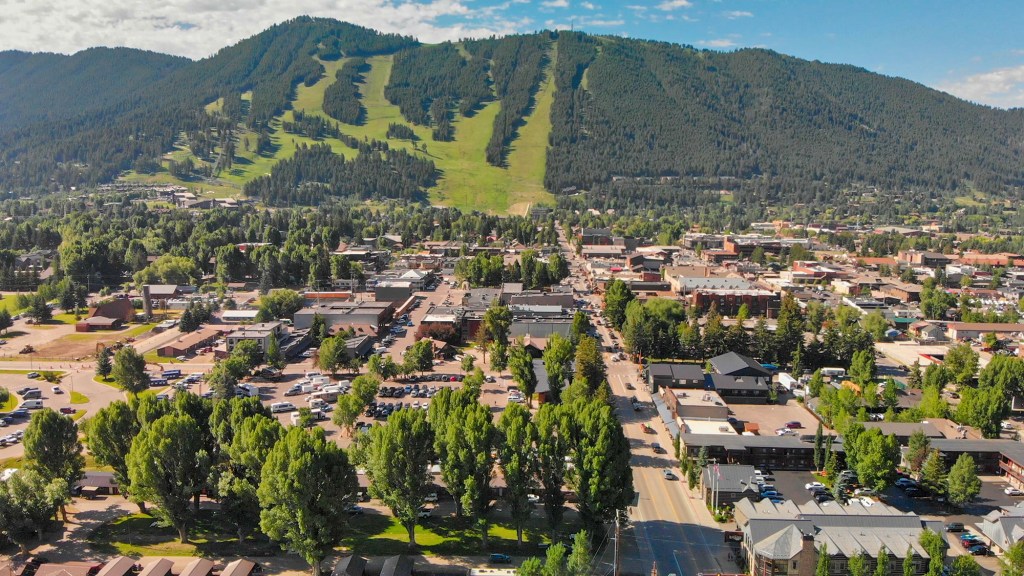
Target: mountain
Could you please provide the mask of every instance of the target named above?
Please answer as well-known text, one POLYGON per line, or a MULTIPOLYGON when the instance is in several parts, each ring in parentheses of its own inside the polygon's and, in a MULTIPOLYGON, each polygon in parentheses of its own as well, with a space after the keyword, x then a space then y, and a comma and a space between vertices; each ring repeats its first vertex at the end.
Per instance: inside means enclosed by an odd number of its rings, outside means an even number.
POLYGON ((767 181, 779 189, 778 202, 829 201, 816 191, 824 186, 835 195, 852 186, 929 189, 943 194, 968 188, 998 195, 1017 195, 1024 184, 1024 112, 978 106, 903 79, 883 76, 850 66, 807 61, 756 48, 725 53, 672 44, 568 32, 551 32, 430 45, 329 19, 303 17, 282 23, 198 62, 128 49, 91 49, 72 56, 0 52, 0 187, 24 192, 104 182, 120 177, 143 181, 179 181, 229 193, 243 191, 268 203, 314 203, 331 196, 427 198, 452 205, 504 213, 563 190, 601 187, 612 181, 667 177, 767 181))

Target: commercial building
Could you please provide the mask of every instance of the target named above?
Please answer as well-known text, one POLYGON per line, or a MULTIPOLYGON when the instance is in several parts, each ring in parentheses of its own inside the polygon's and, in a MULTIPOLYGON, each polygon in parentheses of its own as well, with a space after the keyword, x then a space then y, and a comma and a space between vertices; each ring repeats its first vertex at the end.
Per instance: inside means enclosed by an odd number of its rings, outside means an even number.
POLYGON ((734 515, 742 537, 742 554, 754 576, 815 576, 821 549, 829 554, 828 574, 838 576, 848 576, 850 572, 849 559, 861 553, 865 558, 865 573, 876 574, 878 553, 884 550, 890 560, 888 574, 892 576, 902 576, 904 563, 908 550, 911 555, 909 562, 915 575, 927 574, 931 558, 929 553, 920 543, 920 536, 926 529, 944 535, 942 520, 925 520, 913 513, 906 513, 882 503, 866 506, 856 501, 844 506, 834 504, 820 505, 813 502, 797 506, 792 500, 776 505, 767 500, 757 502, 742 498, 735 505, 734 515))
POLYGON ((267 352, 271 339, 275 339, 279 341, 283 338, 285 332, 283 322, 276 321, 249 325, 243 328, 234 331, 228 334, 226 339, 227 353, 230 354, 238 343, 248 340, 254 341, 258 344, 260 352, 267 352))
POLYGON ((307 307, 295 313, 293 320, 296 329, 305 329, 310 327, 315 316, 320 315, 329 329, 346 329, 350 327, 371 327, 376 333, 391 320, 394 310, 395 304, 391 302, 339 302, 307 307))
POLYGON ((172 358, 192 353, 201 348, 212 345, 215 340, 220 336, 221 331, 213 327, 201 327, 195 331, 184 335, 176 340, 161 347, 157 350, 160 356, 172 358))
POLYGON ((769 436, 714 434, 690 434, 684 433, 679 436, 682 449, 690 458, 697 458, 702 448, 706 449, 708 457, 717 459, 719 463, 734 464, 746 464, 760 469, 785 470, 814 470, 814 445, 792 436, 769 436))
POLYGON ((746 465, 711 465, 703 468, 700 478, 700 489, 706 503, 716 503, 720 508, 724 506, 732 506, 737 502, 745 498, 756 499, 759 495, 758 487, 754 481, 755 467, 746 465))
POLYGON ((667 388, 704 389, 705 385, 705 377, 703 369, 700 365, 694 364, 670 363, 655 363, 649 365, 647 369, 647 379, 652 391, 656 392, 660 389, 667 388))
POLYGON ((675 417, 681 419, 694 419, 717 420, 724 422, 728 417, 729 409, 719 394, 713 391, 695 390, 690 391, 664 388, 661 395, 666 406, 675 417))
POLYGON ((745 404, 767 404, 771 396, 771 382, 768 377, 736 376, 717 374, 710 374, 705 377, 709 388, 716 391, 726 403, 745 404))

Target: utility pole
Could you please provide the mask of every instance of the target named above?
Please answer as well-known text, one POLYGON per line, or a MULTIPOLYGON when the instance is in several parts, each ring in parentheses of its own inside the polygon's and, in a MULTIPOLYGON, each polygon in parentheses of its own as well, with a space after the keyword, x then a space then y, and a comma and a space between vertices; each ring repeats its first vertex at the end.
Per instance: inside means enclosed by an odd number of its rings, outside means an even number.
POLYGON ((620 528, 621 511, 616 511, 613 556, 613 576, 620 576, 620 542, 621 526, 620 528))

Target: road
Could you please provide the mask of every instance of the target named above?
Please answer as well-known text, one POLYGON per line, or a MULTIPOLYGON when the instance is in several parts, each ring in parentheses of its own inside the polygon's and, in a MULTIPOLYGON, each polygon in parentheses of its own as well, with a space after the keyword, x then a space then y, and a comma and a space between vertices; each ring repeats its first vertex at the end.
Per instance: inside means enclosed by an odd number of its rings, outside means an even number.
MULTIPOLYGON (((622 570, 629 573, 650 574, 656 561, 657 574, 676 574, 680 576, 740 572, 739 567, 731 561, 732 548, 724 543, 722 532, 712 518, 699 494, 689 492, 680 476, 678 460, 670 453, 656 454, 650 444, 657 442, 671 453, 673 445, 671 437, 654 407, 650 395, 644 388, 637 366, 627 361, 614 361, 610 352, 604 352, 609 381, 615 398, 616 410, 631 445, 634 488, 638 496, 629 510, 629 526, 623 530, 622 552, 622 570), (646 408, 634 412, 630 399, 634 395, 646 408), (642 432, 641 423, 650 425, 655 433, 642 432), (671 470, 674 479, 668 480, 662 475, 665 469, 671 470)), ((558 228, 563 249, 569 256, 576 291, 587 291, 590 279, 582 259, 577 257, 565 238, 563 228, 558 228)), ((596 329, 605 347, 617 344, 607 326, 597 325, 596 329)), ((593 322, 601 306, 601 296, 590 294, 583 298, 591 304, 593 322)))

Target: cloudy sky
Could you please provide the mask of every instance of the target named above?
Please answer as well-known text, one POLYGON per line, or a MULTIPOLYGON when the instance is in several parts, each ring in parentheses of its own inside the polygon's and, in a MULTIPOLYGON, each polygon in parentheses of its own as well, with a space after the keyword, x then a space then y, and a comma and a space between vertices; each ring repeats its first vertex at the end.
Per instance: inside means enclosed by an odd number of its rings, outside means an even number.
POLYGON ((571 27, 591 32, 670 41, 718 50, 763 47, 804 58, 857 65, 884 74, 905 77, 976 102, 1002 107, 1024 106, 1024 36, 1019 31, 1024 18, 1024 3, 1019 0, 987 0, 983 3, 960 0, 385 0, 0 0, 0 48, 71 53, 92 46, 128 46, 200 58, 283 20, 302 14, 333 17, 391 32, 411 34, 426 42, 465 37, 571 27))

